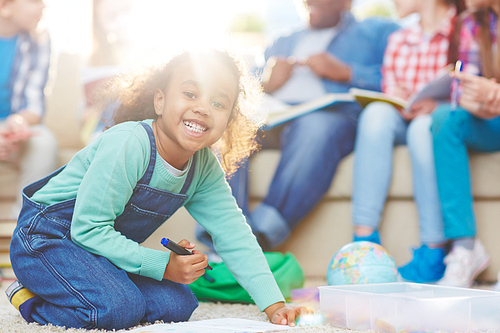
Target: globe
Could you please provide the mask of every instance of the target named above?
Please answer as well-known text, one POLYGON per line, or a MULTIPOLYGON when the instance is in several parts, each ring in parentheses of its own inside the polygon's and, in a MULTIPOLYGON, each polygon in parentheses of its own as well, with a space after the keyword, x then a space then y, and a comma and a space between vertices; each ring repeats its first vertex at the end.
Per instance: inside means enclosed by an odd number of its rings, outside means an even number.
POLYGON ((380 283, 397 282, 397 267, 393 258, 381 245, 366 241, 359 241, 347 244, 334 254, 328 266, 327 273, 327 281, 328 285, 342 285, 357 284, 380 283))

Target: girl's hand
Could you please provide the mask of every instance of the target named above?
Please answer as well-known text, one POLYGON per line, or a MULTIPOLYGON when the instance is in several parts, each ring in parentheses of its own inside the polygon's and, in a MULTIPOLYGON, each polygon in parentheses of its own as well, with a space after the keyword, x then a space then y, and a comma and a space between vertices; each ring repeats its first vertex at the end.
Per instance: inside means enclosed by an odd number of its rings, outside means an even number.
POLYGON ((8 159, 10 157, 11 151, 11 146, 10 142, 6 137, 5 133, 3 129, 1 129, 0 132, 0 161, 4 161, 8 159))
POLYGON ((487 93, 485 102, 484 104, 488 107, 493 109, 498 110, 500 109, 500 84, 497 83, 495 79, 490 79, 491 83, 492 83, 490 91, 487 93))
MULTIPOLYGON (((194 250, 192 255, 178 255, 172 252, 170 255, 170 259, 165 270, 163 278, 177 283, 186 284, 192 283, 205 273, 205 269, 208 265, 208 256, 198 250, 194 250)), ((196 246, 188 241, 188 240, 184 239, 177 244, 187 249, 192 249, 196 246)))
POLYGON ((390 93, 390 95, 407 100, 408 100, 411 94, 411 91, 404 87, 400 86, 395 86, 390 93))
POLYGON ((10 159, 15 152, 19 150, 21 141, 16 136, 15 132, 13 132, 8 122, 9 118, 7 120, 0 128, 0 161, 4 161, 10 159))
POLYGON ((500 115, 500 85, 493 79, 488 79, 484 77, 469 74, 461 72, 454 74, 454 77, 458 78, 460 81, 462 89, 462 94, 460 98, 460 105, 471 113, 478 117, 488 119, 500 115))
POLYGON ((437 106, 438 104, 435 100, 431 99, 426 99, 420 101, 413 104, 409 110, 402 110, 400 113, 403 118, 408 121, 413 119, 420 115, 427 114, 431 113, 437 106))
POLYGON ((7 138, 14 143, 28 140, 32 135, 31 128, 29 123, 22 115, 15 113, 17 114, 12 114, 7 117, 5 124, 5 130, 7 134, 7 138))
POLYGON ((264 310, 272 324, 287 325, 294 327, 296 324, 296 320, 301 316, 299 315, 312 314, 313 310, 309 310, 305 307, 301 306, 286 306, 282 301, 277 303, 273 304, 264 310))

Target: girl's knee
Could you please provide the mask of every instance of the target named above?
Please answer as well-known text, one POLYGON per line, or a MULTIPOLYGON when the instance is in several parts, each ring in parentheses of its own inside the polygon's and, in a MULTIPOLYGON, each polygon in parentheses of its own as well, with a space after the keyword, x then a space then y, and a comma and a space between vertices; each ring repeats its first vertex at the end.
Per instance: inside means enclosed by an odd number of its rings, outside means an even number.
POLYGON ((146 306, 145 301, 140 292, 135 292, 131 291, 124 293, 111 293, 114 295, 103 295, 101 299, 103 303, 96 305, 97 313, 95 327, 102 329, 122 329, 134 326, 140 323, 145 316, 146 310, 146 306))
POLYGON ((408 146, 415 144, 418 144, 423 141, 427 142, 427 139, 432 140, 431 126, 432 122, 432 116, 429 114, 419 116, 412 120, 408 126, 407 130, 406 139, 408 146))
POLYGON ((464 123, 468 121, 471 117, 470 113, 465 110, 460 108, 456 110, 451 109, 450 105, 446 104, 438 107, 432 114, 432 120, 431 131, 434 137, 438 135, 444 131, 452 131, 460 126, 464 123))
POLYGON ((194 311, 195 311, 199 304, 197 299, 193 293, 192 292, 188 295, 186 295, 184 308, 177 314, 176 315, 177 318, 172 321, 185 321, 189 320, 189 319, 194 311))
POLYGON ((173 322, 188 321, 194 311, 198 306, 198 301, 196 297, 189 287, 185 285, 180 285, 178 290, 176 291, 176 295, 170 295, 169 299, 175 298, 174 302, 172 302, 166 306, 165 311, 160 319, 166 322, 173 322))
POLYGON ((397 122, 401 121, 401 117, 396 109, 391 105, 387 103, 381 102, 373 102, 368 105, 361 113, 358 122, 358 131, 365 131, 374 132, 385 131, 389 128, 394 127, 397 123, 397 122))

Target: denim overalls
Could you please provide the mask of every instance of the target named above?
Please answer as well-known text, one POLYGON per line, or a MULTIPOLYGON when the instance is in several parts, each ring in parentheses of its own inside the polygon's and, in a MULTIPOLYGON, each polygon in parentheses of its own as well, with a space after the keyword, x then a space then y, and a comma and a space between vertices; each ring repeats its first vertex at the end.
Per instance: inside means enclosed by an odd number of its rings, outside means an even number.
MULTIPOLYGON (((51 324, 69 327, 115 329, 128 328, 144 321, 153 322, 160 320, 167 322, 188 320, 198 303, 188 286, 165 280, 160 281, 130 273, 118 268, 104 257, 92 254, 71 241, 70 228, 76 198, 47 206, 32 201, 30 197, 53 177, 63 170, 63 167, 50 175, 26 187, 23 191, 23 206, 11 244, 11 261, 18 280, 29 290, 41 297, 30 313, 25 319, 43 324, 51 324)), ((128 238, 140 243, 150 235, 184 203, 187 197, 186 192, 190 185, 195 168, 196 158, 195 154, 184 185, 179 194, 157 189, 148 185, 154 170, 156 158, 156 146, 153 132, 150 126, 141 122, 148 134, 151 146, 151 156, 146 172, 137 184, 123 212, 115 221, 115 228, 128 238)))

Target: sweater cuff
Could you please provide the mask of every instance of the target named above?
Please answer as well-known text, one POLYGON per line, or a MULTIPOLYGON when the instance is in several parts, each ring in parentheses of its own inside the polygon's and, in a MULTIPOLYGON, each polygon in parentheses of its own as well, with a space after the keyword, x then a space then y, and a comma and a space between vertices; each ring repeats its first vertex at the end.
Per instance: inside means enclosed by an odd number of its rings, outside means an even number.
POLYGON ((166 267, 169 261, 170 256, 170 252, 164 252, 148 248, 144 248, 144 254, 142 263, 139 275, 152 278, 156 280, 161 281, 165 272, 166 267))
POLYGON ((286 302, 275 280, 274 276, 270 275, 271 276, 264 276, 256 280, 251 284, 247 290, 252 297, 261 312, 269 306, 278 302, 286 302))
POLYGON ((369 83, 359 74, 364 72, 360 70, 362 69, 358 67, 358 64, 349 64, 350 66, 351 72, 351 76, 350 85, 359 88, 364 89, 368 89, 367 86, 369 83))

